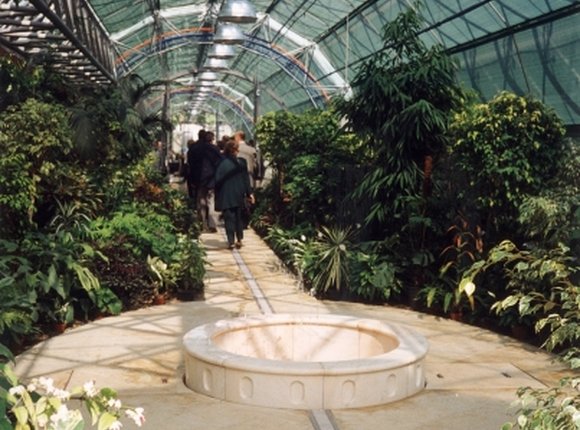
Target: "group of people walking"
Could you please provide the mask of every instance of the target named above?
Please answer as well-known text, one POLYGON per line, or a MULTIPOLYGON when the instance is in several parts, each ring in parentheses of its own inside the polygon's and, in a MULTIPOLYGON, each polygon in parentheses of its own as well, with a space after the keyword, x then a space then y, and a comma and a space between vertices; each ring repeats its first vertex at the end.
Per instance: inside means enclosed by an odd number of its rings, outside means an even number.
POLYGON ((200 130, 197 141, 192 140, 188 141, 187 164, 187 183, 189 196, 196 201, 196 207, 204 230, 211 232, 217 232, 218 211, 222 214, 229 249, 243 247, 243 232, 247 225, 247 219, 243 216, 247 208, 255 203, 255 198, 253 192, 254 184, 254 173, 257 161, 256 149, 245 143, 245 134, 241 131, 236 132, 232 138, 225 138, 221 140, 222 151, 215 143, 215 135, 212 131, 200 130))

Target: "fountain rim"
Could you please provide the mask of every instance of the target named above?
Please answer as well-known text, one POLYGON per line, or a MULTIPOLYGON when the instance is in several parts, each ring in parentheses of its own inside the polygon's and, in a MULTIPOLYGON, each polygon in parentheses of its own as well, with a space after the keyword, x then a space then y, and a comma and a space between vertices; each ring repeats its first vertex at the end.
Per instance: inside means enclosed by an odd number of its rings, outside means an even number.
POLYGON ((420 361, 427 355, 429 345, 425 337, 414 330, 395 324, 379 320, 342 315, 324 314, 262 314, 224 319, 204 324, 193 329, 184 335, 183 342, 186 353, 206 363, 236 370, 249 370, 259 373, 283 373, 289 375, 344 375, 353 373, 364 374, 382 371, 386 368, 394 369, 407 366, 420 361), (321 325, 343 327, 347 329, 362 330, 395 337, 399 344, 396 348, 382 354, 350 360, 316 361, 298 361, 267 359, 232 353, 217 346, 213 341, 215 337, 230 331, 256 327, 284 324, 321 325))

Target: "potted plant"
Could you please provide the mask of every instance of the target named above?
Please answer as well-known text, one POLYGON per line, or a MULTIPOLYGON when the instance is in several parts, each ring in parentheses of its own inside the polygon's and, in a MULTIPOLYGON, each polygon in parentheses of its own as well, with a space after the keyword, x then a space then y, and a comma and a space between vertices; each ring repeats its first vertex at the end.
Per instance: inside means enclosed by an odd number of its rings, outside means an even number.
POLYGON ((167 284, 169 272, 167 263, 166 263, 158 257, 147 255, 147 262, 152 280, 154 291, 153 303, 157 305, 164 304, 166 300, 167 284))
POLYGON ((55 300, 53 308, 47 312, 52 324, 52 328, 55 332, 59 333, 63 333, 68 325, 74 321, 74 309, 72 305, 72 300, 65 300, 60 298, 55 300))
POLYGON ((169 269, 169 276, 171 279, 171 284, 175 286, 175 293, 178 299, 184 301, 191 301, 196 299, 203 291, 205 272, 205 253, 199 242, 191 233, 187 235, 183 234, 178 235, 178 248, 176 262, 171 265, 169 269))

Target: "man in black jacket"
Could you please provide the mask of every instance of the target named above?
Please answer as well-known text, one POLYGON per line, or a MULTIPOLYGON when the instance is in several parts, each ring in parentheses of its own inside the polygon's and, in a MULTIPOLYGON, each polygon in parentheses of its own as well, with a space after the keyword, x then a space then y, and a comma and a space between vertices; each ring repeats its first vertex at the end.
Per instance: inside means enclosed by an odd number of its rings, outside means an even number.
POLYGON ((197 191, 196 205, 198 213, 203 225, 203 229, 212 232, 217 232, 216 216, 214 204, 215 171, 222 158, 218 148, 213 143, 215 136, 213 132, 201 130, 199 134, 199 141, 191 146, 188 152, 187 156, 189 168, 190 181, 192 185, 197 191))

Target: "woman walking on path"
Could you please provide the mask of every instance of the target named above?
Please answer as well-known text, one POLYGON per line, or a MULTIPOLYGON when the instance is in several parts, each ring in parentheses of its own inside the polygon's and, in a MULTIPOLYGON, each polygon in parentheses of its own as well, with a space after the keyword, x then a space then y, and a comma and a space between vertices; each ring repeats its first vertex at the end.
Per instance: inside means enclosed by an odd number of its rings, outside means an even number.
POLYGON ((242 217, 242 211, 247 197, 253 205, 254 199, 250 185, 246 161, 242 158, 238 158, 239 148, 239 144, 233 140, 229 140, 225 145, 224 152, 225 157, 216 170, 215 182, 216 196, 216 211, 222 211, 228 244, 229 249, 240 248, 242 245, 244 227, 242 217))

